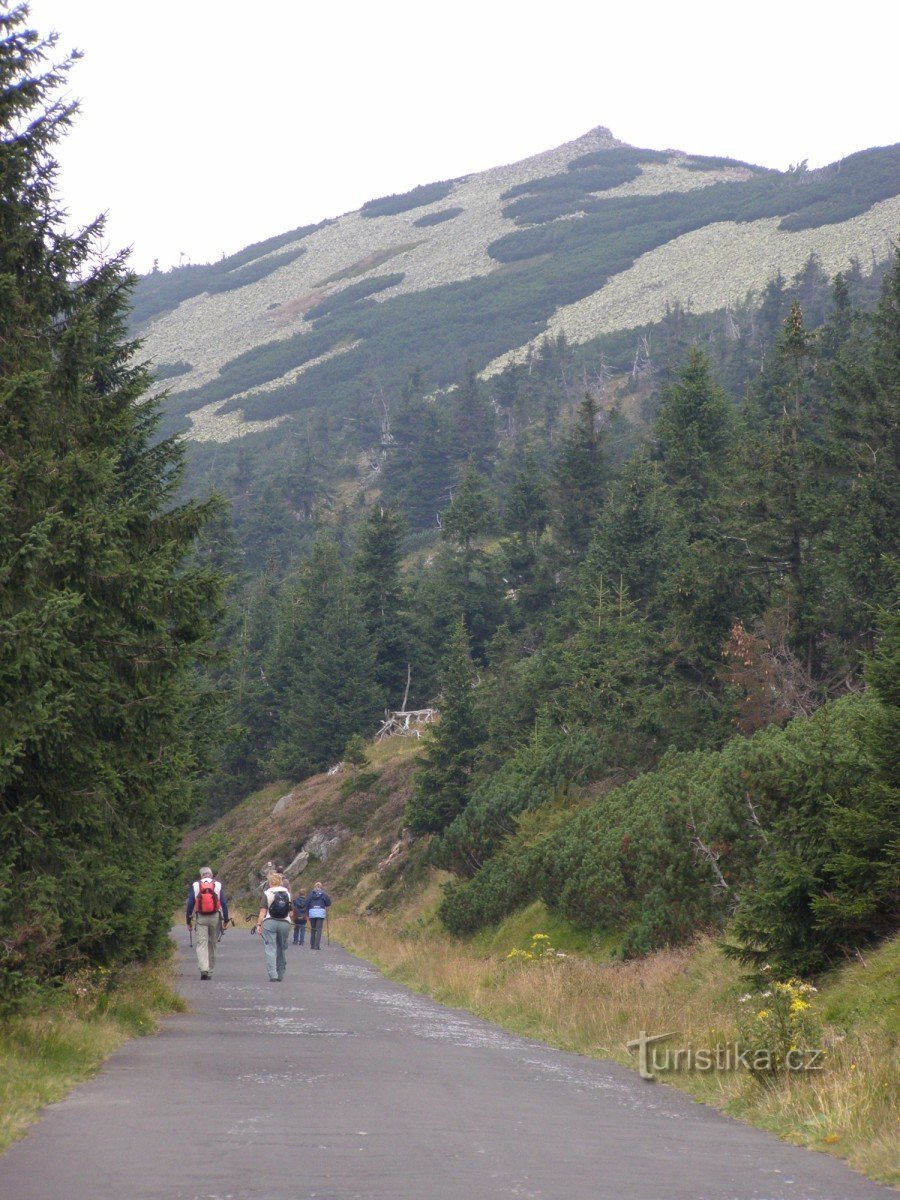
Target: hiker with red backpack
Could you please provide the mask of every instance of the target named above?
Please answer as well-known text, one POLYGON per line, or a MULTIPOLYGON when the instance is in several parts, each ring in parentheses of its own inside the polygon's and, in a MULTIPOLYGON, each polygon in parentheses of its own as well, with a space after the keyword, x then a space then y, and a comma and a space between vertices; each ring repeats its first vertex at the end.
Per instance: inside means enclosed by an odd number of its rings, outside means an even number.
POLYGON ((195 947, 201 980, 211 979, 214 966, 217 940, 229 920, 227 903, 220 882, 214 879, 212 869, 207 866, 200 868, 199 877, 189 888, 186 907, 186 924, 196 938, 195 947))

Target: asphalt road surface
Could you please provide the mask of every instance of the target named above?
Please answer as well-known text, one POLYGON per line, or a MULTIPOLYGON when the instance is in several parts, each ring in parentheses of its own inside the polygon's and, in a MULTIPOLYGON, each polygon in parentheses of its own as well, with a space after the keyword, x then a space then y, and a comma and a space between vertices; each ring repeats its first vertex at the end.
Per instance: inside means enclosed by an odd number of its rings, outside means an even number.
POLYGON ((201 982, 183 929, 176 931, 189 1013, 167 1020, 160 1035, 132 1041, 113 1057, 99 1075, 47 1110, 25 1138, 0 1158, 1 1200, 449 1200, 490 1200, 507 1197, 565 1200, 881 1200, 896 1194, 867 1181, 831 1157, 781 1143, 615 1065, 558 1052, 412 994, 333 945, 317 953, 291 946, 285 981, 268 983, 260 940, 239 929, 226 934, 212 982, 201 982))

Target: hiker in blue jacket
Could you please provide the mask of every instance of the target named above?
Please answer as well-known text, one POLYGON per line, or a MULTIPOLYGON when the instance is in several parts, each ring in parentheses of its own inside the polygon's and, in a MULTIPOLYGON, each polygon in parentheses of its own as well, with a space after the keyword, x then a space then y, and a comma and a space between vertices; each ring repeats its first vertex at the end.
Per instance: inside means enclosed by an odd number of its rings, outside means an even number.
POLYGON ((217 939, 229 920, 227 902, 220 882, 214 879, 212 868, 205 866, 199 870, 199 878, 192 883, 188 891, 186 906, 186 925, 195 937, 195 947, 201 980, 210 980, 214 968, 217 939))
POLYGON ((310 949, 315 950, 320 949, 322 929, 327 913, 327 909, 332 903, 331 899, 323 889, 321 881, 317 881, 306 899, 310 930, 310 949))

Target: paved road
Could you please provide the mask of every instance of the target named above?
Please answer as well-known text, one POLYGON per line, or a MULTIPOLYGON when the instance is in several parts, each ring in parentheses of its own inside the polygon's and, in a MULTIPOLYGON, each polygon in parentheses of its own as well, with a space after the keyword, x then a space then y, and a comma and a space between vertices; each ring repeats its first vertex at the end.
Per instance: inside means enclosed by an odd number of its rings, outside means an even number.
POLYGON ((201 983, 180 929, 183 988, 193 1011, 167 1021, 160 1035, 133 1041, 111 1059, 101 1074, 46 1111, 41 1121, 0 1160, 1 1200, 432 1200, 491 1200, 502 1197, 576 1200, 883 1200, 894 1193, 871 1184, 831 1158, 781 1143, 618 1067, 551 1050, 417 996, 380 978, 373 968, 333 946, 318 953, 293 947, 285 981, 268 984, 260 941, 241 929, 228 932, 212 983, 201 983))

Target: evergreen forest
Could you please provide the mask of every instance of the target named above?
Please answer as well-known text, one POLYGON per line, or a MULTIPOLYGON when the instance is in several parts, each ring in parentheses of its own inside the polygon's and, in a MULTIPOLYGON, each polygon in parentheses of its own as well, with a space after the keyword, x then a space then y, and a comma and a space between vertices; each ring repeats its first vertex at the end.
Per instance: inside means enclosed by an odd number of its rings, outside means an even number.
MULTIPOLYGON (((466 936, 538 896, 578 926, 615 932, 626 955, 687 941, 699 928, 717 928, 740 960, 810 975, 897 928, 900 915, 897 560, 900 370, 900 257, 828 278, 814 255, 792 280, 778 276, 738 309, 696 316, 673 306, 661 323, 572 347, 560 338, 486 380, 460 358, 449 331, 441 394, 418 368, 414 348, 347 408, 310 404, 305 421, 226 445, 185 447, 129 328, 136 284, 124 257, 102 254, 102 221, 72 234, 56 194, 54 148, 75 114, 60 96, 70 63, 54 66, 54 43, 28 31, 20 11, 0 16, 0 571, 0 955, 0 1004, 12 1006, 81 963, 115 966, 157 952, 170 925, 182 829, 227 811, 265 781, 301 779, 355 755, 389 710, 435 705, 442 715, 426 739, 403 824, 453 878, 440 909, 447 929, 466 936)), ((496 253, 535 263, 527 286, 541 288, 552 217, 634 173, 638 152, 581 163, 571 179, 507 197, 522 225, 496 253)), ((862 203, 856 163, 848 161, 839 196, 804 180, 804 206, 788 206, 783 179, 753 178, 752 210, 811 222, 862 203)), ((682 230, 702 219, 684 196, 600 202, 584 220, 565 222, 566 239, 588 238, 605 222, 665 222, 682 230)), ((260 246, 225 269, 196 268, 164 285, 227 291, 259 259, 260 246)), ((523 277, 511 272, 484 286, 481 309, 459 300, 494 351, 504 341, 486 316, 523 277)), ((391 275, 383 275, 318 314, 332 341, 391 275)), ((363 215, 399 212, 427 201, 412 194, 370 202, 363 215)), ((724 184, 704 201, 734 207, 747 196, 724 184)), ((416 336, 412 299, 397 300, 398 323, 416 336)), ((276 260, 297 239, 297 230, 263 246, 276 260)), ((145 318, 153 309, 153 277, 137 294, 145 318)), ((865 185, 880 196, 885 181, 877 171, 865 185)))
POLYGON ((172 910, 175 860, 181 828, 194 809, 207 744, 195 721, 200 693, 198 663, 212 650, 211 633, 220 606, 221 580, 194 552, 195 540, 217 511, 217 502, 182 499, 183 448, 178 441, 159 437, 160 407, 148 398, 152 377, 135 356, 126 325, 134 280, 122 257, 103 254, 101 221, 71 234, 56 194, 54 147, 73 119, 73 107, 60 97, 71 60, 54 67, 54 42, 30 31, 19 8, 0 14, 0 694, 0 1010, 27 1002, 37 982, 52 982, 88 963, 110 970, 157 952, 165 942, 172 910))
POLYGON ((406 820, 410 831, 429 840, 429 860, 457 876, 440 910, 448 929, 466 935, 538 897, 580 926, 617 931, 627 954, 688 940, 698 928, 727 927, 737 956, 809 974, 896 927, 898 908, 896 733, 896 568, 900 258, 872 279, 850 273, 828 281, 813 260, 793 282, 775 278, 734 337, 720 319, 675 314, 655 335, 655 361, 644 375, 638 354, 628 375, 614 372, 615 341, 576 352, 563 343, 547 343, 535 360, 485 383, 469 372, 442 406, 417 395, 412 379, 372 480, 373 503, 321 501, 308 505, 308 549, 287 562, 273 537, 263 571, 244 571, 239 526, 228 543, 234 566, 229 663, 214 679, 225 722, 208 802, 214 814, 273 776, 295 779, 337 763, 350 735, 372 735, 385 709, 437 702, 442 721, 427 738, 406 820))

